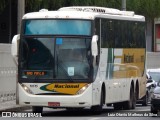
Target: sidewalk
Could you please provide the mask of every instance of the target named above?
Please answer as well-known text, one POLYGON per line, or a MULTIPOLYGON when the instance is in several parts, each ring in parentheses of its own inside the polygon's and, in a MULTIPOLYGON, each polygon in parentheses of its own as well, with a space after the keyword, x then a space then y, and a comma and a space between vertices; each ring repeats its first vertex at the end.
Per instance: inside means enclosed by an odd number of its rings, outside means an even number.
POLYGON ((29 106, 24 106, 16 105, 16 101, 14 100, 12 101, 0 102, 0 112, 18 112, 28 109, 32 108, 29 106))

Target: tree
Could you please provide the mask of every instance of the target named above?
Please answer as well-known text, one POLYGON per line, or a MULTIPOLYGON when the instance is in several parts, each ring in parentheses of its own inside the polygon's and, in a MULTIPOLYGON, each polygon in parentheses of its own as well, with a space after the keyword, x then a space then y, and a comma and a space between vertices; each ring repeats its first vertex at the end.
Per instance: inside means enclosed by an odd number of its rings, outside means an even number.
POLYGON ((26 12, 37 11, 40 7, 40 3, 41 5, 42 0, 25 0, 25 10, 26 12))
POLYGON ((152 20, 157 17, 160 17, 160 0, 131 0, 127 1, 127 10, 131 10, 134 11, 138 14, 144 15, 146 18, 152 20))
POLYGON ((68 6, 72 3, 71 0, 27 0, 25 1, 26 7, 26 12, 37 11, 38 11, 43 8, 51 10, 56 10, 60 8, 61 7, 68 6))
POLYGON ((147 39, 148 46, 147 46, 149 51, 154 51, 154 20, 155 18, 159 18, 160 16, 160 0, 130 0, 128 1, 127 2, 127 10, 130 10, 135 11, 136 14, 140 14, 145 16, 146 18, 147 24, 147 28, 146 26, 147 30, 147 35, 152 36, 147 39), (153 46, 150 46, 151 45, 153 46))
POLYGON ((1 0, 0 5, 0 12, 5 8, 8 3, 8 0, 1 0))
POLYGON ((51 10, 56 10, 60 8, 60 7, 73 6, 96 6, 109 7, 121 9, 121 1, 119 0, 26 0, 26 12, 34 11, 38 11, 40 9, 45 8, 51 10))

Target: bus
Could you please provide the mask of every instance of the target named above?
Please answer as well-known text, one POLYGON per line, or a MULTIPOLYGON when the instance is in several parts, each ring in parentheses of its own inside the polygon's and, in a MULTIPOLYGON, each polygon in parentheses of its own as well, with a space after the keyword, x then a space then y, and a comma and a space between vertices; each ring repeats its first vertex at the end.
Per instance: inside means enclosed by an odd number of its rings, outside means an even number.
POLYGON ((16 103, 22 105, 32 106, 33 112, 43 112, 44 107, 56 108, 77 109, 90 108, 91 111, 95 113, 101 113, 104 107, 108 105, 113 105, 114 109, 118 110, 125 109, 135 109, 136 105, 136 101, 144 97, 146 93, 146 80, 145 67, 146 59, 145 24, 145 17, 140 15, 135 15, 135 13, 131 11, 121 11, 117 9, 101 7, 85 6, 72 6, 70 7, 63 7, 56 11, 50 11, 43 9, 38 12, 33 12, 25 14, 22 19, 21 32, 13 37, 11 50, 13 58, 17 64, 18 68, 16 92, 17 96, 16 103))

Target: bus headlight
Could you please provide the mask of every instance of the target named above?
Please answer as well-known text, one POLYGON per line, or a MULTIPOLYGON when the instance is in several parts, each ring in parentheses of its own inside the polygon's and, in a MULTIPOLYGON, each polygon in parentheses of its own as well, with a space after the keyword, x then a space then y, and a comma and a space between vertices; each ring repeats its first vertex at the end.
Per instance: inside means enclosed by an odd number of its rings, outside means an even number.
POLYGON ((26 92, 30 94, 34 94, 33 93, 26 85, 22 84, 21 85, 26 92))
POLYGON ((75 94, 79 95, 83 93, 89 86, 91 84, 88 84, 84 86, 75 94))

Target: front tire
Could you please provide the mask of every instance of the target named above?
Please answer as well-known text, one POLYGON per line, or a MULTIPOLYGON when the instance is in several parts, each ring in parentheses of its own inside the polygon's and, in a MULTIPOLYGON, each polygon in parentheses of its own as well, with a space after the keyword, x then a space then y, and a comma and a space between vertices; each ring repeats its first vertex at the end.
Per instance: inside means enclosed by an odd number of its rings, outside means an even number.
POLYGON ((115 103, 113 104, 114 110, 122 110, 123 106, 122 104, 124 103, 115 103))
POLYGON ((103 109, 104 99, 104 94, 102 93, 104 93, 102 89, 100 101, 100 105, 92 106, 91 108, 91 112, 94 114, 101 114, 103 109))

